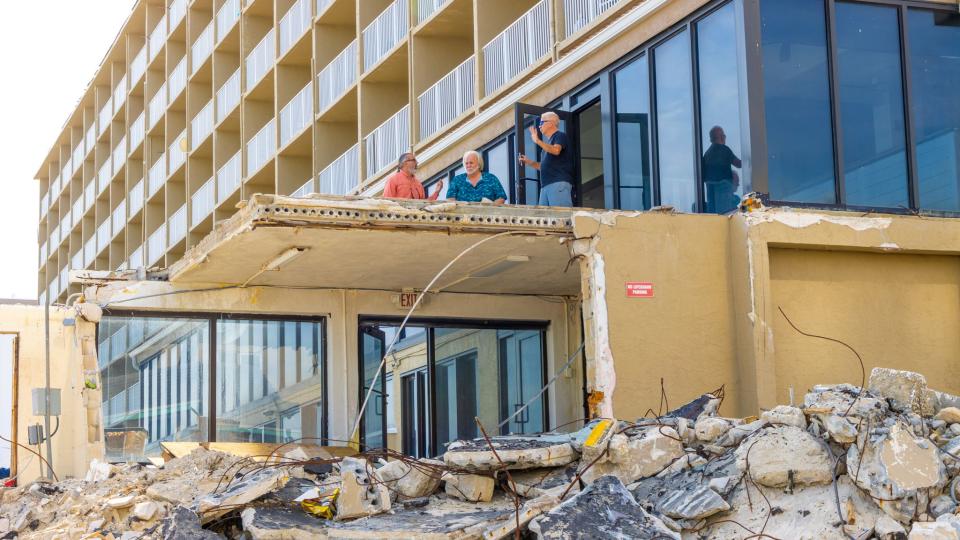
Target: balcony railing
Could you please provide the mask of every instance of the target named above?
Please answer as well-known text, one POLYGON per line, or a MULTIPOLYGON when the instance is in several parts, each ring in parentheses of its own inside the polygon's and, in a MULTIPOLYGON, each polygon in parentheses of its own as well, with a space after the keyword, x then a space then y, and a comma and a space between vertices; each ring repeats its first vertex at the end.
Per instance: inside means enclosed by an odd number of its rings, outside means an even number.
POLYGON ((401 152, 408 151, 410 147, 409 138, 409 105, 405 107, 369 134, 364 141, 366 154, 366 177, 370 177, 382 169, 395 162, 396 158, 401 152))
POLYGON ((113 234, 115 235, 120 233, 126 225, 127 216, 126 213, 126 200, 121 200, 112 213, 111 217, 113 234))
POLYGON ((319 188, 319 193, 337 195, 344 195, 356 188, 359 182, 360 145, 356 144, 321 171, 318 178, 319 188))
POLYGON ((210 100, 191 121, 192 148, 198 147, 212 131, 214 123, 213 112, 213 100, 210 100))
POLYGON ((173 0, 169 5, 169 27, 171 31, 177 27, 177 26, 186 14, 187 6, 187 0, 173 0))
POLYGON ((167 171, 167 175, 171 175, 185 162, 186 154, 181 146, 181 141, 186 135, 186 129, 178 135, 175 138, 168 148, 167 154, 169 159, 169 170, 167 171))
POLYGON ((50 202, 49 204, 50 194, 46 193, 41 197, 40 206, 40 213, 41 219, 48 213, 50 202))
POLYGON ((263 77, 272 66, 276 58, 276 52, 273 29, 271 29, 246 58, 247 78, 246 83, 246 87, 248 91, 254 87, 263 77))
POLYGON ((267 163, 272 157, 276 150, 276 132, 274 119, 271 119, 247 144, 247 176, 251 176, 267 163))
POLYGON ((76 199, 76 200, 73 204, 72 211, 72 215, 74 218, 74 224, 81 220, 85 212, 84 203, 84 199, 82 195, 76 199))
POLYGON ((64 233, 68 233, 73 225, 72 216, 72 211, 68 210, 64 215, 61 221, 61 228, 64 233))
POLYGON ((239 19, 241 10, 240 0, 227 0, 217 12, 215 17, 216 23, 216 38, 217 42, 221 41, 230 31, 239 19))
POLYGON ((71 257, 70 269, 74 269, 78 270, 84 268, 83 259, 84 254, 82 250, 80 250, 71 257))
POLYGON ((146 125, 145 127, 145 111, 140 113, 140 114, 130 127, 130 152, 134 151, 144 140, 146 125))
POLYGON ((147 61, 147 47, 145 44, 137 54, 136 54, 131 62, 130 71, 130 79, 131 87, 135 85, 145 73, 147 61))
POLYGON ((291 194, 291 197, 305 197, 311 193, 315 192, 314 180, 312 178, 308 180, 300 187, 291 194))
POLYGON ((191 58, 192 60, 191 73, 195 73, 203 64, 205 60, 209 57, 213 49, 214 43, 214 21, 211 21, 201 33, 191 47, 191 58))
POLYGON ((114 114, 119 113, 125 101, 127 93, 127 80, 126 75, 123 75, 117 85, 114 89, 112 97, 114 108, 114 114))
POLYGON ((72 154, 71 163, 75 164, 74 169, 78 168, 82 162, 85 155, 84 148, 84 143, 82 139, 75 148, 72 154))
POLYGON ((41 244, 40 249, 40 261, 41 265, 46 262, 46 260, 48 257, 47 249, 48 245, 46 240, 41 244))
POLYGON ((485 83, 485 95, 490 95, 505 85, 540 59, 549 53, 551 45, 550 15, 548 1, 542 0, 517 20, 503 32, 483 47, 485 83))
POLYGON ((281 110, 279 115, 280 121, 280 146, 287 144, 293 137, 299 133, 311 123, 313 118, 313 86, 312 82, 308 82, 281 110))
POLYGON ((60 291, 64 291, 68 290, 69 284, 68 274, 68 270, 65 266, 60 272, 59 275, 60 291))
POLYGON ((218 170, 216 174, 217 188, 217 204, 221 204, 239 188, 241 179, 241 152, 238 152, 218 170))
POLYGON ((53 199, 51 200, 51 204, 60 195, 61 189, 61 179, 62 173, 58 174, 51 187, 51 191, 53 199))
POLYGON ((169 246, 174 246, 185 237, 187 228, 187 205, 183 204, 169 219, 169 225, 168 229, 169 233, 169 246))
POLYGON ((109 216, 97 228, 96 236, 97 238, 97 251, 103 251, 109 243, 111 239, 110 233, 111 223, 109 216))
POLYGON ((191 226, 195 226, 206 218, 212 212, 215 202, 214 191, 216 178, 212 177, 202 185, 191 197, 191 226))
POLYGON ((184 56, 171 72, 167 82, 167 86, 168 102, 173 102, 185 88, 187 80, 187 58, 184 56))
POLYGON ((99 124, 99 134, 102 135, 111 122, 113 116, 112 95, 101 109, 98 116, 99 124))
POLYGON ((51 251, 58 248, 61 240, 60 235, 60 225, 58 224, 51 233, 50 237, 50 241, 51 251))
POLYGON ((95 123, 90 125, 86 132, 84 144, 85 144, 85 154, 89 154, 93 149, 95 145, 97 136, 95 123))
POLYGON ((166 109, 167 99, 167 87, 165 82, 151 99, 148 106, 149 120, 149 125, 148 129, 152 129, 163 115, 166 109))
POLYGON ((143 246, 140 246, 131 253, 129 260, 129 268, 134 269, 139 268, 144 266, 143 262, 143 246))
POLYGON ((217 92, 216 96, 217 108, 217 122, 221 122, 228 114, 234 110, 239 103, 240 99, 240 69, 238 68, 217 92))
POLYGON ((317 0, 316 9, 316 13, 319 17, 335 0, 317 0))
POLYGON ((475 69, 475 57, 472 56, 419 96, 418 100, 419 112, 419 129, 420 141, 435 133, 465 112, 475 103, 474 77, 475 69))
POLYGON ((126 139, 126 134, 120 140, 114 149, 112 156, 114 173, 119 172, 125 163, 127 154, 126 139))
POLYGON ((417 0, 417 24, 422 23, 446 3, 450 0, 417 0))
POLYGON ((149 36, 149 60, 152 61, 157 55, 165 42, 167 35, 167 20, 165 14, 151 32, 149 36))
POLYGON ((298 0, 287 12, 281 19, 279 25, 279 29, 280 33, 279 38, 280 45, 279 52, 281 56, 291 48, 310 26, 312 16, 310 0, 298 0))
POLYGON ((406 36, 409 28, 409 21, 407 5, 407 0, 397 0, 388 7, 369 25, 363 31, 364 67, 364 71, 368 70, 376 64, 406 36))
POLYGON ((147 266, 151 267, 162 257, 166 250, 166 224, 163 223, 149 236, 147 246, 147 266))
POLYGON ((322 69, 318 77, 319 111, 324 111, 334 104, 346 91, 354 85, 357 80, 357 50, 358 44, 355 39, 332 61, 322 69))
POLYGON ((97 236, 91 236, 84 245, 83 251, 84 255, 84 267, 87 268, 91 266, 95 260, 97 252, 96 245, 97 236))
POLYGON ((96 179, 92 179, 86 186, 84 189, 84 212, 88 211, 94 204, 97 193, 96 179))
POLYGON ((155 163, 151 167, 148 174, 148 198, 152 197, 164 184, 167 176, 166 171, 166 162, 165 155, 161 154, 155 163))
POLYGON ((98 172, 97 179, 97 190, 98 194, 102 194, 108 187, 112 178, 111 162, 108 158, 102 165, 98 172))
POLYGON ((129 193, 128 197, 129 201, 129 212, 132 217, 143 208, 144 195, 144 180, 140 179, 134 186, 129 193))
POLYGON ((623 0, 563 0, 565 28, 565 37, 570 37, 582 28, 589 24, 603 13, 618 3, 623 0))

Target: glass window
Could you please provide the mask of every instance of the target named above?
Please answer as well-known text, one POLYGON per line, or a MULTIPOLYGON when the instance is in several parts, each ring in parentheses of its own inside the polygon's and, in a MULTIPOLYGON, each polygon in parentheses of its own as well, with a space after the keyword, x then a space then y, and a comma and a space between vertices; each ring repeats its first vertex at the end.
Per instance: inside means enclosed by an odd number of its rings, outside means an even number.
POLYGON ((510 181, 511 173, 513 166, 509 150, 509 143, 505 138, 497 144, 485 151, 485 167, 487 171, 495 175, 499 180, 505 192, 508 196, 506 203, 512 202, 511 196, 510 181))
POLYGON ((901 76, 898 13, 897 8, 855 3, 836 3, 836 22, 840 116, 843 138, 843 156, 844 178, 847 204, 858 206, 893 207, 908 206, 907 175, 903 99, 901 76))
POLYGON ((919 189, 920 208, 947 211, 960 211, 960 109, 957 105, 956 91, 960 86, 960 14, 911 9, 908 13, 909 58, 911 79, 910 94, 911 119, 913 124, 919 189))
POLYGON ((655 48, 657 134, 661 204, 670 205, 680 212, 696 212, 695 168, 694 164, 693 101, 691 69, 690 39, 688 33, 684 31, 655 48))
POLYGON ((822 3, 808 0, 766 0, 760 3, 765 120, 767 136, 769 191, 772 199, 782 201, 836 203, 833 146, 824 7, 822 3))
POLYGON ((102 396, 102 414, 106 437, 106 452, 109 459, 123 460, 160 455, 160 441, 207 441, 206 420, 208 416, 208 354, 209 348, 208 321, 203 319, 171 318, 141 318, 106 316, 101 320, 98 330, 98 359, 102 396))
POLYGON ((616 138, 617 142, 616 155, 619 184, 620 208, 626 210, 642 210, 651 208, 650 104, 647 56, 642 56, 615 72, 616 120, 616 138))
POLYGON ((737 208, 740 198, 747 189, 740 173, 742 155, 740 121, 738 64, 735 9, 733 3, 728 3, 697 23, 698 66, 700 81, 701 144, 704 153, 701 159, 701 180, 704 185, 704 211, 714 213, 726 213, 737 208))

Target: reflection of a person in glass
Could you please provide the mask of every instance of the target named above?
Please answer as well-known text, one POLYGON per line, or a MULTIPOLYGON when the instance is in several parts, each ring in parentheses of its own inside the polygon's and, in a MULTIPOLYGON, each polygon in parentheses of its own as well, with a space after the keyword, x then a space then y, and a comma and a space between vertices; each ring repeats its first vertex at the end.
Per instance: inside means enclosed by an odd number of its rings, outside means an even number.
POLYGON ((708 131, 711 144, 704 154, 702 160, 702 174, 704 182, 707 212, 723 214, 736 208, 740 199, 734 193, 739 184, 739 177, 732 167, 741 168, 741 161, 726 144, 726 136, 721 126, 714 126, 708 131))

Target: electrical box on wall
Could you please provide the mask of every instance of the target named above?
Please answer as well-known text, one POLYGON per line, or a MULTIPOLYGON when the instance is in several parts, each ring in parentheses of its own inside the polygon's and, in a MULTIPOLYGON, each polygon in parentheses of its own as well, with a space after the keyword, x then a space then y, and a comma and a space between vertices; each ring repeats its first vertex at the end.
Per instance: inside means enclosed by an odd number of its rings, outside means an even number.
MULTIPOLYGON (((46 407, 46 388, 34 388, 31 390, 32 404, 32 411, 34 416, 43 416, 47 414, 46 407)), ((50 407, 49 416, 61 416, 61 398, 60 389, 56 388, 50 388, 50 407)))

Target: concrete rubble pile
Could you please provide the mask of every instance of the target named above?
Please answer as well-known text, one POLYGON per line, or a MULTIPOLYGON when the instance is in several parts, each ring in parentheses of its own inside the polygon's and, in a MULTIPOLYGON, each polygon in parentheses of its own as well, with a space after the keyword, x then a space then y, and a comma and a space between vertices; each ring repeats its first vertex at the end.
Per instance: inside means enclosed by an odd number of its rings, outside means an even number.
POLYGON ((235 456, 201 449, 159 467, 94 463, 87 477, 54 483, 40 482, 3 492, 0 508, 0 538, 152 538, 175 539, 238 538, 277 540, 308 538, 510 538, 593 538, 720 539, 735 538, 960 540, 960 398, 929 389, 921 374, 878 368, 872 372, 866 389, 846 384, 813 387, 800 406, 781 405, 749 419, 727 418, 718 415, 723 390, 707 394, 662 416, 632 422, 596 419, 574 433, 492 437, 450 443, 440 459, 418 459, 373 451, 337 460, 312 460, 298 448, 269 463, 251 466, 235 456))

